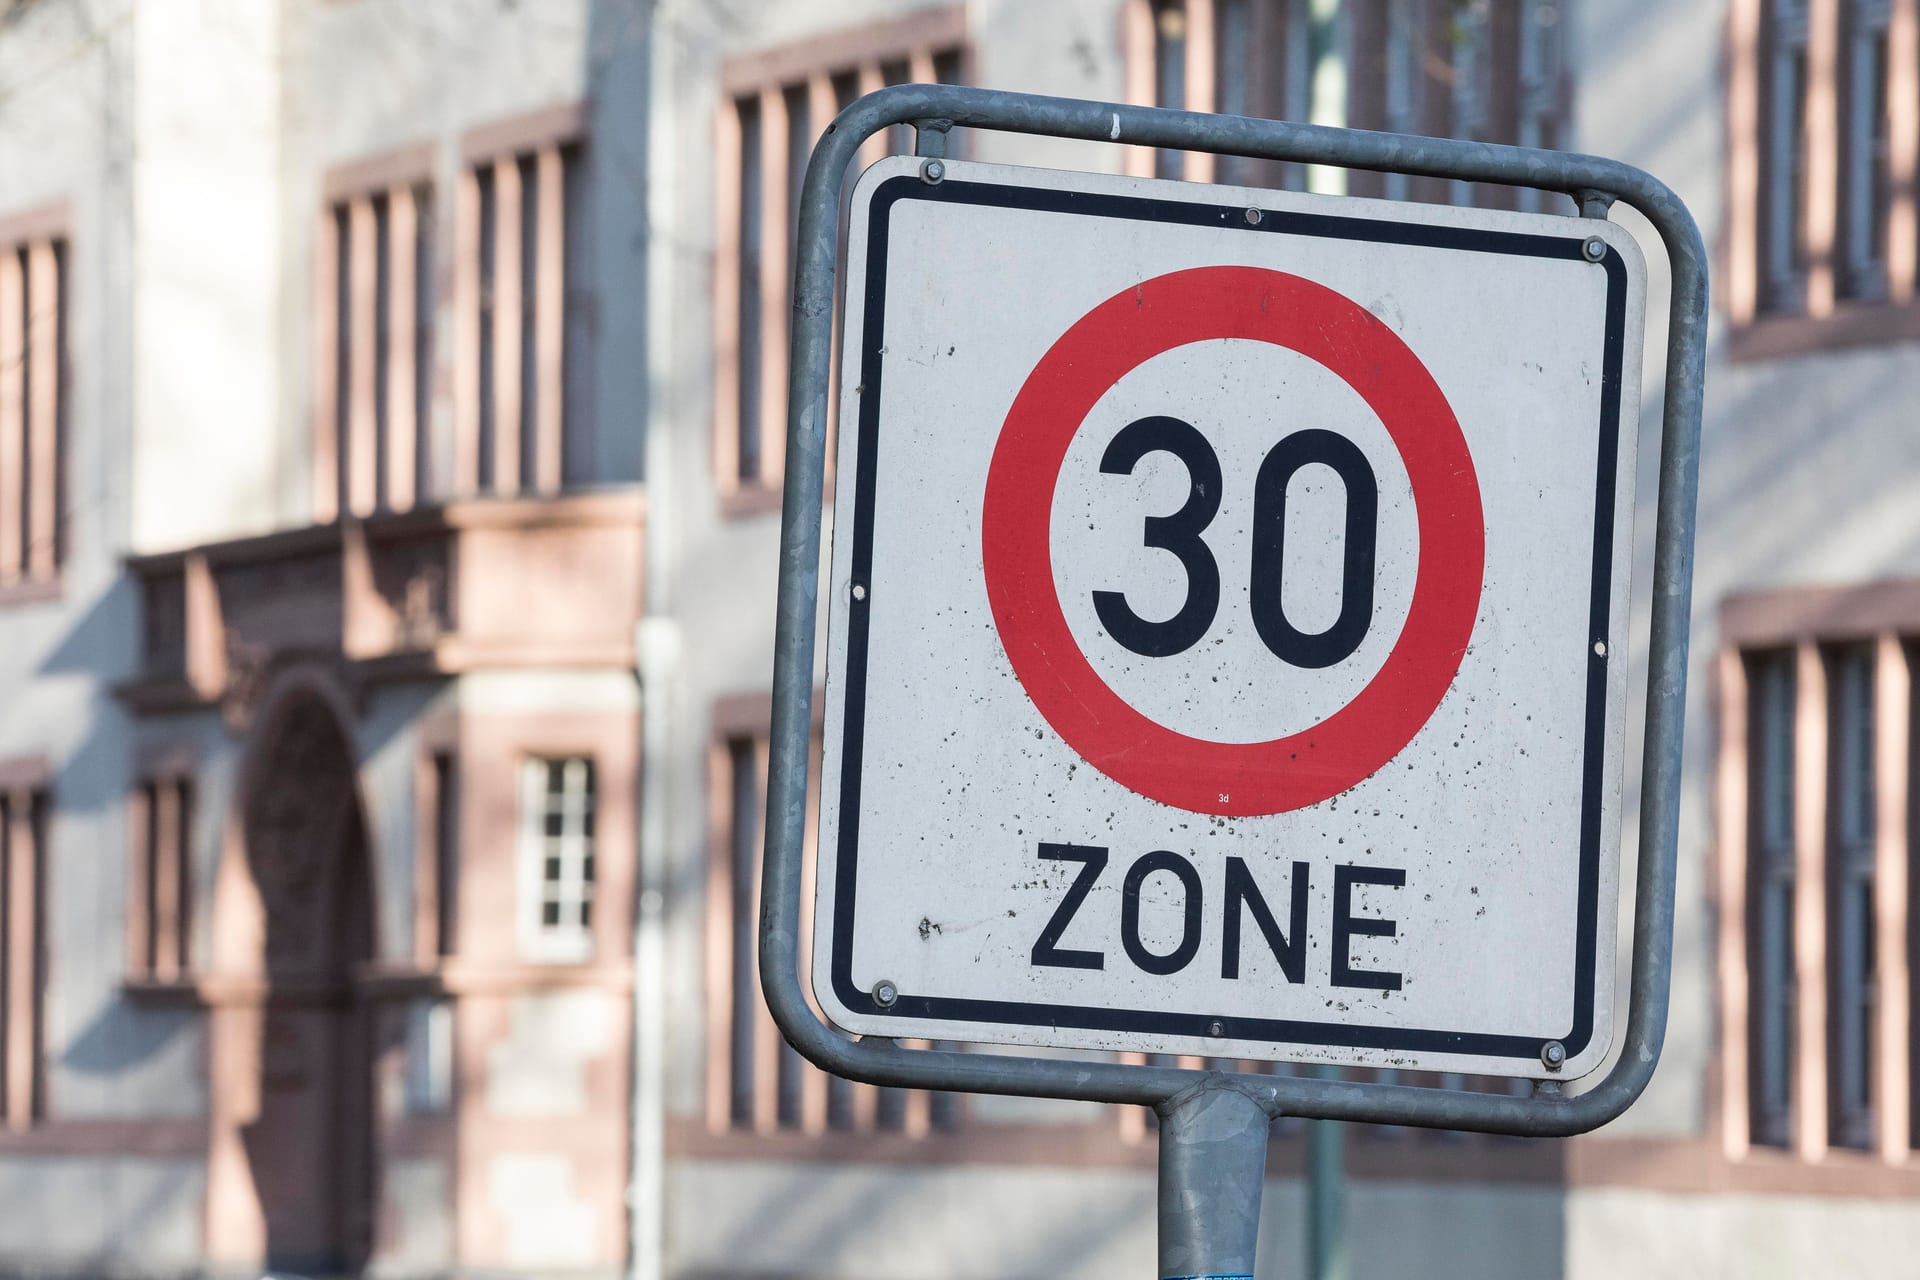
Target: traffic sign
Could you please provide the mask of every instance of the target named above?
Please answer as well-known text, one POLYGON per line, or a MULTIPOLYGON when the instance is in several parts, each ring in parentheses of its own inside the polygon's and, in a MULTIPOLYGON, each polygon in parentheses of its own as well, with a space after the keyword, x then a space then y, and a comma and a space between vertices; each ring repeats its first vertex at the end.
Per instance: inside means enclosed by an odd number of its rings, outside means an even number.
POLYGON ((1631 236, 1591 220, 1053 172, 895 157, 867 171, 853 195, 833 553, 813 987, 831 1021, 866 1035, 1564 1077, 1599 1066, 1611 1038, 1633 468, 1645 270, 1631 236))

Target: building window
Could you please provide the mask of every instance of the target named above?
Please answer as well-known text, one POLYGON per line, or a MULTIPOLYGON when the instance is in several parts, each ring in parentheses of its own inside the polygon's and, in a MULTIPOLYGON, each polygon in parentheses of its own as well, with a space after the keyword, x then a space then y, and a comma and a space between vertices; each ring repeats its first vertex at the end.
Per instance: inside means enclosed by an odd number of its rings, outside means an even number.
POLYGON ((409 509, 429 491, 432 367, 434 205, 432 188, 423 180, 405 178, 329 198, 316 227, 316 337, 314 447, 315 521, 409 509))
POLYGON ((1722 1023, 1729 1033, 1722 1068, 1729 1148, 1736 1155, 1752 1146, 1777 1147, 1811 1159, 1845 1147, 1903 1160, 1915 1142, 1913 1094, 1920 1063, 1908 1036, 1917 1014, 1910 972, 1920 935, 1914 928, 1920 879, 1909 872, 1916 848, 1912 838, 1913 637, 1920 636, 1919 582, 1761 593, 1733 598, 1722 610, 1719 793, 1722 1023))
MULTIPOLYGON (((770 699, 727 699, 715 709, 716 740, 711 753, 711 860, 708 884, 708 1125, 714 1133, 900 1132, 914 1138, 955 1128, 963 1121, 960 1095, 869 1086, 830 1076, 808 1063, 780 1036, 762 997, 757 966, 760 867, 764 837, 770 699)), ((817 769, 810 782, 806 876, 813 875, 818 783, 819 740, 810 752, 817 769)), ((812 884, 803 884, 802 945, 803 967, 810 956, 812 884)))
POLYGON ((1820 347, 1920 337, 1920 315, 1913 304, 1920 231, 1916 229, 1916 167, 1920 165, 1920 32, 1912 7, 1885 0, 1733 0, 1729 24, 1729 300, 1736 356, 1765 357, 1820 347))
MULTIPOLYGON (((964 78, 964 9, 932 9, 892 23, 847 31, 735 60, 722 69, 722 100, 716 125, 715 388, 715 467, 722 503, 733 512, 770 510, 781 480, 786 421, 787 365, 794 240, 802 181, 815 140, 837 112, 864 94, 895 83, 962 83, 964 78)), ((902 126, 877 135, 861 150, 860 164, 912 149, 912 130, 902 126)), ((829 398, 830 414, 837 412, 837 353, 829 398)))
MULTIPOLYGON (((1562 0, 1389 0, 1355 7, 1302 0, 1127 0, 1128 99, 1144 105, 1556 148, 1564 143, 1569 99, 1562 0)), ((1312 183, 1315 190, 1348 190, 1352 194, 1539 210, 1558 198, 1549 193, 1390 174, 1328 171, 1329 181, 1312 183)), ((1128 157, 1128 172, 1141 176, 1307 188, 1309 175, 1301 165, 1134 148, 1128 157)))
POLYGON ((427 969, 455 953, 458 881, 459 792, 456 760, 451 750, 429 752, 422 760, 416 777, 415 888, 414 946, 416 963, 427 969))
POLYGON ((173 982, 185 977, 190 971, 190 941, 193 893, 191 836, 194 798, 192 780, 184 775, 152 778, 135 791, 132 820, 134 843, 129 896, 128 975, 135 981, 173 982))
POLYGON ((577 478, 584 465, 576 442, 586 427, 586 233, 586 152, 579 109, 563 109, 488 129, 468 138, 455 216, 453 384, 453 491, 514 497, 523 493, 552 495, 577 478))
POLYGON ((53 584, 64 557, 64 444, 66 417, 66 240, 42 230, 11 236, 0 222, 0 601, 15 593, 34 594, 53 584))
MULTIPOLYGON (((1135 103, 1175 109, 1303 120, 1310 118, 1313 71, 1338 20, 1316 20, 1307 0, 1128 0, 1125 18, 1128 98, 1135 103)), ((1304 187, 1304 170, 1298 165, 1275 165, 1245 157, 1130 148, 1126 171, 1137 176, 1304 187)))
POLYGON ((561 962, 584 962, 592 957, 591 929, 595 878, 596 776, 594 760, 583 756, 526 759, 521 766, 520 827, 524 948, 530 959, 561 962))
POLYGON ((43 929, 48 858, 46 843, 51 814, 50 794, 44 787, 15 785, 0 790, 0 1124, 16 1132, 30 1127, 45 1116, 44 1047, 44 997, 46 961, 43 929))

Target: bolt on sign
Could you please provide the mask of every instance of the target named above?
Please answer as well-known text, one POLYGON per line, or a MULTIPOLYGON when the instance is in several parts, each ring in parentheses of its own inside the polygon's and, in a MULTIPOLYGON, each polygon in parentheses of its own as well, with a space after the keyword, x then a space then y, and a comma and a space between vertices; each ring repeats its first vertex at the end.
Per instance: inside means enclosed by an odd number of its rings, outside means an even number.
POLYGON ((813 988, 830 1020, 856 1034, 1573 1078, 1601 1064, 1612 1035, 1633 468, 1646 270, 1629 234, 1592 220, 897 158, 868 170, 853 196, 835 515, 813 988))

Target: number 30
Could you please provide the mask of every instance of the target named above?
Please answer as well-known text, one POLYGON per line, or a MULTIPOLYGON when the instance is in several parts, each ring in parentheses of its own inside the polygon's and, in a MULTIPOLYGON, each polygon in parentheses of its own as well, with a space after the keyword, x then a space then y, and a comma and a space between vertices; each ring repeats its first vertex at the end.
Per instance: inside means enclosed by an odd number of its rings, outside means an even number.
MULTIPOLYGON (((1376 475, 1362 451, 1345 437, 1323 429, 1306 429, 1286 436, 1266 455, 1255 477, 1249 603, 1257 635, 1276 657, 1293 666, 1316 669, 1331 666, 1352 655, 1367 633, 1373 609, 1378 491, 1376 475), (1317 463, 1327 466, 1341 478, 1346 491, 1341 606, 1335 621, 1324 631, 1309 634, 1286 618, 1282 594, 1288 484, 1299 469, 1317 463)), ((1128 475, 1148 453, 1165 452, 1180 460, 1189 473, 1190 489, 1186 503, 1171 515, 1145 518, 1143 545, 1173 553, 1187 574, 1187 598, 1173 616, 1157 622, 1141 618, 1118 591, 1093 591, 1096 612, 1109 634, 1129 650, 1148 657, 1172 656, 1193 647, 1209 631, 1219 609, 1220 577, 1217 562, 1201 536, 1220 509, 1222 469, 1215 450, 1195 427, 1169 415, 1136 419, 1114 436, 1102 457, 1101 472, 1128 475)))

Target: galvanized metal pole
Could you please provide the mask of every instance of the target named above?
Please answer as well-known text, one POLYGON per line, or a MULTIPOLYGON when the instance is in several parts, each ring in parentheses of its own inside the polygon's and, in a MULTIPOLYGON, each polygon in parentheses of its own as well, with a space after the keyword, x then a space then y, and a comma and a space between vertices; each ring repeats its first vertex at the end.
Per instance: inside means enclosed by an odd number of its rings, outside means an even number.
POLYGON ((1269 1128, 1267 1110, 1249 1094, 1223 1082, 1209 1082, 1159 1104, 1158 1274, 1165 1280, 1252 1280, 1269 1128))
MULTIPOLYGON (((1345 1218, 1344 1130, 1340 1121, 1318 1120, 1310 1122, 1307 1183, 1308 1205, 1308 1276, 1313 1280, 1347 1280, 1351 1273, 1345 1218)), ((1338 1067, 1316 1065, 1312 1075, 1324 1079, 1340 1079, 1338 1067)))

